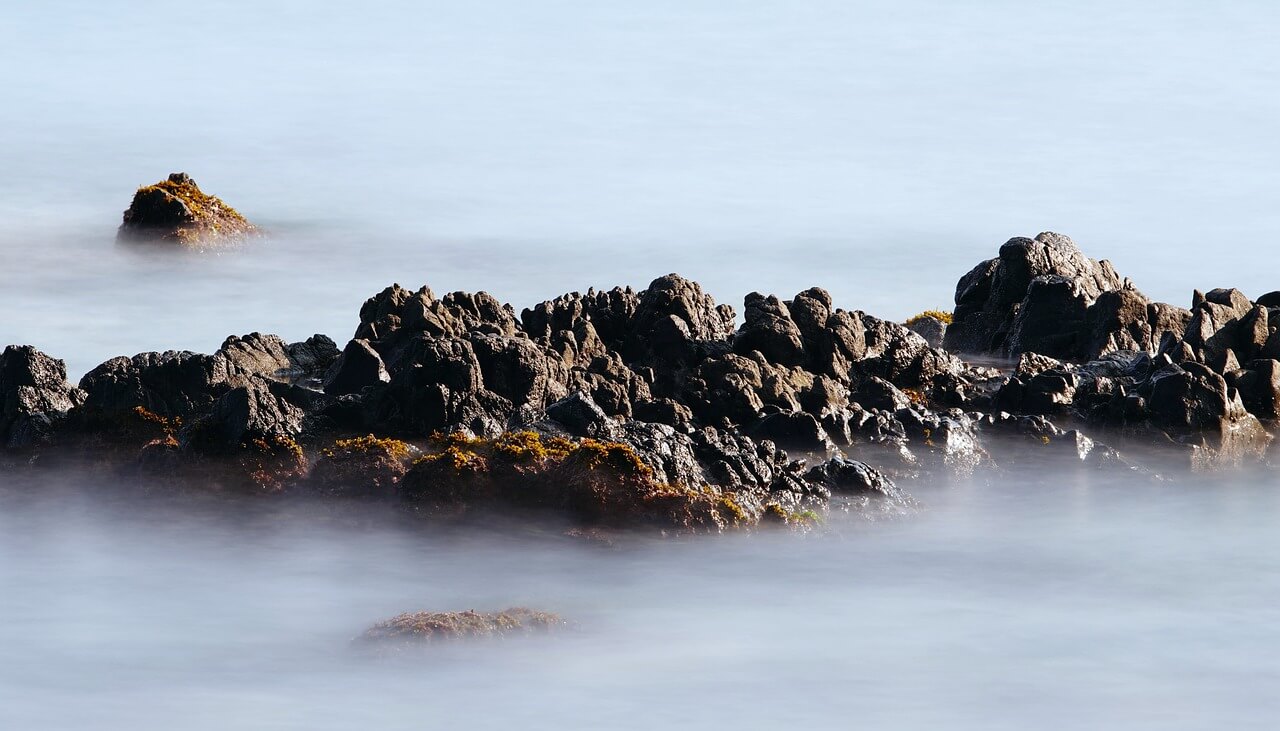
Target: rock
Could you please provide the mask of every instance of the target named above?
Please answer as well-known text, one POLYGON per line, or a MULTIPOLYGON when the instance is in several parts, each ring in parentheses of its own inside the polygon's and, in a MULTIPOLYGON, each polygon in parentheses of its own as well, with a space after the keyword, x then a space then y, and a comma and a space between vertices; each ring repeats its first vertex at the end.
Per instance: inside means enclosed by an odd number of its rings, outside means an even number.
POLYGON ((353 339, 346 346, 334 367, 334 371, 327 379, 324 385, 325 393, 336 396, 360 393, 363 389, 389 383, 391 379, 379 354, 366 339, 353 339))
POLYGON ((236 243, 258 234, 258 229, 234 209, 215 196, 206 195, 186 173, 173 173, 165 180, 138 189, 129 208, 123 213, 123 221, 118 232, 118 239, 123 241, 146 240, 171 241, 182 245, 195 247, 216 244, 236 243))
POLYGON ((902 391, 885 379, 872 376, 863 380, 851 393, 851 399, 865 409, 877 409, 889 412, 895 412, 909 407, 911 403, 910 398, 902 391))
POLYGON ((613 422, 597 404, 585 393, 577 391, 564 398, 549 405, 546 409, 547 416, 563 426, 569 434, 581 437, 610 437, 615 430, 613 422))
POLYGON ((980 264, 962 278, 957 285, 953 320, 945 335, 944 346, 952 351, 1014 355, 1027 350, 1053 356, 1075 358, 1084 356, 1084 341, 1071 328, 1083 333, 1085 309, 1105 292, 1132 288, 1132 283, 1120 277, 1108 262, 1087 258, 1070 239, 1059 234, 1042 233, 1034 239, 1014 238, 1001 247, 999 257, 980 264), (1062 315, 1065 322, 1056 321, 1052 315, 1055 305, 1066 308, 1062 315), (1030 312, 1021 313, 1028 304, 1030 312))
POLYGON ((322 495, 351 498, 389 498, 395 496, 397 484, 407 471, 408 463, 417 450, 402 441, 369 436, 339 440, 324 450, 308 476, 305 485, 308 491, 322 495))
POLYGON ((1280 291, 1273 291, 1259 297, 1255 302, 1255 304, 1270 308, 1280 307, 1280 291))
POLYGON ((744 355, 758 350, 769 362, 781 365, 799 365, 805 361, 804 342, 799 328, 793 320, 787 307, 774 296, 766 296, 753 292, 745 297, 744 310, 745 323, 733 339, 733 350, 744 355))
POLYGON ((552 613, 517 607, 496 612, 482 613, 471 610, 459 612, 422 612, 402 614, 372 626, 355 640, 360 645, 375 645, 382 649, 402 649, 409 646, 445 640, 488 637, 504 637, 519 634, 543 633, 565 627, 566 623, 558 616, 552 613))
POLYGON ((279 395, 285 390, 280 385, 255 376, 244 385, 232 389, 215 401, 210 413, 196 422, 182 440, 199 452, 228 453, 252 444, 256 440, 273 442, 292 439, 301 433, 304 415, 303 410, 279 395))
POLYGON ((734 312, 728 305, 719 305, 695 283, 673 273, 654 280, 640 295, 636 310, 631 322, 631 331, 625 342, 629 348, 623 355, 668 369, 696 362, 704 344, 726 341, 734 334, 734 312))
POLYGON ((0 445, 11 449, 31 447, 48 440, 70 411, 83 403, 84 393, 66 382, 65 362, 50 357, 29 345, 20 346, 10 345, 0 355, 0 445))
POLYGON ((751 428, 751 435, 756 438, 769 440, 787 449, 794 449, 803 452, 823 452, 834 450, 834 446, 817 418, 808 413, 795 411, 768 414, 751 428))
POLYGON ((1273 359, 1260 359, 1249 362, 1247 369, 1236 377, 1233 385, 1238 389, 1245 407, 1248 411, 1260 418, 1267 419, 1280 419, 1280 362, 1273 359))
POLYGON ((887 475, 863 462, 840 457, 836 457, 814 467, 805 474, 805 480, 823 485, 833 493, 847 495, 870 495, 902 500, 905 496, 887 475))
POLYGON ((693 419, 693 414, 687 406, 670 398, 637 401, 633 406, 633 417, 638 421, 662 424, 670 426, 682 431, 686 430, 693 419))
POLYGON ((1150 379, 1148 401, 1151 417, 1157 423, 1182 429, 1221 429, 1223 424, 1235 421, 1248 415, 1237 391, 1229 389, 1223 377, 1202 364, 1190 362, 1180 365, 1170 365, 1153 374, 1150 379))
POLYGON ((277 336, 252 333, 242 337, 230 336, 218 351, 211 355, 180 351, 153 352, 111 359, 96 367, 81 379, 80 386, 86 393, 85 412, 91 423, 108 426, 121 417, 126 417, 139 407, 163 417, 186 417, 207 412, 216 400, 233 388, 245 385, 255 377, 282 383, 292 383, 326 367, 324 336, 316 336, 303 343, 288 345, 277 336))
POLYGON ((905 324, 909 329, 922 337, 931 348, 943 348, 943 342, 948 324, 938 317, 928 314, 923 314, 908 320, 905 324))

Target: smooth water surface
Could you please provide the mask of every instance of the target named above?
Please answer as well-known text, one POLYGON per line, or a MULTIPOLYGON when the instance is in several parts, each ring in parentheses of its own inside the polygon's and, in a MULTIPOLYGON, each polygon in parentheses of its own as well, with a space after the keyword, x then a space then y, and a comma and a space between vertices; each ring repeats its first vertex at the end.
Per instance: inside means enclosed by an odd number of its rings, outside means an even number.
POLYGON ((1158 729, 1268 729, 1280 715, 1280 535, 1280 494, 1263 475, 1231 474, 1158 485, 1083 471, 1044 478, 1040 469, 908 485, 926 506, 918 516, 879 524, 835 512, 815 534, 775 532, 682 539, 624 538, 612 547, 568 539, 525 525, 451 530, 357 504, 328 509, 276 499, 241 501, 117 498, 100 479, 63 479, 62 487, 5 491, 0 500, 0 725, 9 728, 72 729, 631 728, 1158 729), (558 611, 575 623, 564 635, 449 645, 423 655, 371 661, 348 644, 368 624, 406 610, 493 609, 518 603, 558 611))
POLYGON ((1193 287, 1238 286, 1253 296, 1279 288, 1272 243, 1280 234, 1280 150, 1274 132, 1280 101, 1280 51, 1273 40, 1280 7, 1272 2, 948 2, 928 0, 593 3, 568 1, 376 2, 334 6, 303 2, 51 2, 7 4, 0 21, 0 342, 30 342, 67 361, 74 378, 108 357, 154 349, 214 350, 226 335, 260 330, 298 339, 322 331, 343 342, 354 329, 360 302, 392 281, 444 291, 485 289, 521 308, 567 291, 627 284, 639 287, 672 270, 698 280, 735 308, 753 289, 787 296, 815 284, 831 289, 839 305, 894 318, 949 305, 957 278, 1011 236, 1064 231, 1159 299, 1188 305, 1193 287), (248 251, 216 257, 163 256, 114 248, 114 231, 134 189, 181 169, 274 233, 248 251))

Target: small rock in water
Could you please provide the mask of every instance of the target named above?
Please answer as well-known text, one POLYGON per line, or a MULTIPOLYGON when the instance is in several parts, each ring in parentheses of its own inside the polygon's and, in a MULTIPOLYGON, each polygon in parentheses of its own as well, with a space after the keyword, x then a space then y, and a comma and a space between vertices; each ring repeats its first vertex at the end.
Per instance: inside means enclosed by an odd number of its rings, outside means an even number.
POLYGON ((235 243, 258 233, 258 229, 233 208, 218 198, 204 193, 189 175, 180 172, 171 174, 167 179, 138 189, 129 208, 123 213, 123 221, 118 231, 118 240, 141 240, 170 241, 189 246, 235 243))
POLYGON ((455 612, 427 612, 405 613, 374 625, 357 638, 357 642, 382 646, 418 643, 461 638, 500 637, 511 635, 541 633, 565 627, 565 621, 556 614, 520 607, 494 612, 478 612, 474 610, 455 612))

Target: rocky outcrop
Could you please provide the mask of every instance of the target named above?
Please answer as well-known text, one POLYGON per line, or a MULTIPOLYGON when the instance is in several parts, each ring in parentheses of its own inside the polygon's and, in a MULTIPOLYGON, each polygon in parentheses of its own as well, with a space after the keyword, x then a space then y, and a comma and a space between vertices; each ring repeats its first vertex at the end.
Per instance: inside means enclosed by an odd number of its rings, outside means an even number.
POLYGON ((828 291, 813 286, 788 298, 753 291, 744 298, 742 322, 695 283, 672 273, 639 290, 620 288, 566 294, 520 312, 485 292, 445 294, 391 285, 364 302, 353 338, 341 350, 323 335, 293 345, 268 334, 228 338, 215 353, 166 352, 111 359, 86 374, 77 390, 62 382, 61 365, 23 349, 5 351, 3 437, 14 446, 65 433, 138 449, 135 468, 175 474, 187 466, 226 462, 263 488, 332 497, 398 501, 420 513, 453 514, 491 508, 541 511, 590 528, 648 526, 664 530, 719 530, 777 520, 798 524, 833 499, 868 514, 911 509, 911 500, 894 484, 937 470, 972 470, 1006 460, 1003 443, 1043 446, 1037 453, 1108 469, 1135 469, 1113 450, 1053 420, 1146 434, 1205 463, 1259 453, 1270 439, 1265 427, 1280 408, 1280 308, 1230 289, 1197 293, 1189 310, 1150 301, 1106 263, 1087 258, 1065 236, 1013 240, 959 282, 955 322, 944 328, 946 312, 913 319, 911 327, 837 307, 828 291), (1015 369, 973 366, 930 344, 930 337, 989 354, 1019 356, 1015 369))
POLYGON ((258 229, 238 212, 218 198, 204 193, 187 173, 173 173, 166 180, 138 188, 129 207, 123 214, 123 221, 118 231, 118 239, 128 241, 165 241, 192 247, 237 243, 258 234, 258 229))
POLYGON ((1014 237, 1001 247, 997 258, 982 262, 962 278, 957 285, 953 321, 946 332, 944 345, 947 349, 963 353, 990 353, 1009 355, 1032 352, 1059 358, 1073 359, 1086 356, 1087 344, 1081 340, 1088 309, 1103 293, 1133 289, 1132 283, 1121 277, 1107 261, 1096 261, 1085 256, 1070 238, 1059 234, 1045 232, 1032 239, 1014 237))

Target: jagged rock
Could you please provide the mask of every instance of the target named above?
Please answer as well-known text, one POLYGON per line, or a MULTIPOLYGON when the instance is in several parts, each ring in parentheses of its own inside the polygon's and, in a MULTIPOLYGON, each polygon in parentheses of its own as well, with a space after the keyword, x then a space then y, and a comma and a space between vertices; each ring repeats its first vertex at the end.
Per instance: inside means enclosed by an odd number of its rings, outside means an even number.
POLYGON ((393 363, 390 384, 373 395, 368 407, 370 426, 380 425, 385 429, 408 435, 425 436, 437 431, 468 431, 474 434, 496 435, 501 432, 515 409, 511 402, 484 388, 482 371, 471 341, 466 339, 439 339, 425 335, 418 335, 406 343, 398 360, 393 363))
POLYGON ((387 371, 380 355, 366 340, 353 339, 347 345, 334 367, 334 371, 326 381, 323 387, 326 393, 336 396, 360 393, 364 388, 389 383, 391 378, 387 371))
POLYGON ((1243 404, 1248 411, 1260 418, 1269 419, 1280 419, 1280 362, 1274 359, 1259 359, 1249 362, 1248 367, 1232 378, 1232 385, 1239 391, 1243 404))
POLYGON ((124 213, 117 237, 121 240, 163 240, 189 246, 197 246, 239 242, 258 233, 258 229, 234 209, 215 196, 206 195, 186 173, 173 173, 166 179, 155 184, 141 187, 136 191, 130 206, 124 213))
POLYGON ((865 348, 861 361, 854 365, 855 372, 880 377, 902 388, 920 387, 938 378, 959 373, 963 366, 959 360, 945 352, 930 348, 924 339, 904 326, 859 313, 865 328, 864 336, 865 348))
POLYGON ((654 280, 640 295, 636 310, 631 322, 632 331, 625 341, 629 347, 624 355, 673 368, 696 361, 704 344, 727 341, 734 334, 734 312, 728 305, 719 305, 695 283, 673 273, 654 280))
POLYGON ((1014 238, 1001 247, 998 258, 982 262, 959 281, 955 296, 956 308, 943 345, 953 351, 1013 355, 1027 350, 1060 357, 1078 358, 1084 355, 1083 339, 1072 336, 1083 332, 1085 311, 1103 292, 1133 288, 1131 282, 1121 278, 1107 261, 1095 261, 1085 256, 1067 236, 1043 232, 1034 239, 1014 238), (1054 321, 1053 307, 1063 307, 1065 323, 1054 321), (1021 313, 1029 305, 1030 313, 1021 313))
POLYGON ((195 422, 183 437, 184 445, 204 453, 231 452, 250 444, 255 440, 275 442, 296 437, 302 430, 304 411, 281 395, 287 392, 284 385, 255 376, 249 379, 244 385, 231 389, 215 401, 209 414, 195 422))
POLYGON ((29 345, 20 346, 10 345, 0 355, 0 444, 8 448, 26 448, 46 441, 65 418, 68 412, 83 403, 84 393, 66 382, 65 362, 50 357, 29 345))
POLYGON ((759 351, 769 362, 781 365, 799 365, 805 361, 804 341, 799 328, 793 320, 787 307, 774 296, 765 296, 754 292, 746 296, 744 303, 744 324, 734 337, 733 344, 734 352, 747 355, 753 351, 759 351))
POLYGON ((1180 365, 1170 364, 1150 376, 1148 403, 1152 419, 1160 424, 1186 429, 1221 428, 1224 422, 1231 422, 1249 416, 1237 392, 1229 388, 1223 377, 1201 363, 1187 362, 1180 365))
POLYGON ((91 424, 110 426, 115 420, 133 413, 138 406, 162 417, 186 417, 207 412, 216 400, 233 388, 246 385, 254 376, 288 384, 327 367, 327 337, 315 336, 304 343, 286 345, 278 336, 254 333, 242 337, 230 336, 215 353, 208 355, 184 351, 148 352, 129 357, 115 357, 97 366, 81 379, 80 386, 86 393, 84 411, 91 424))
POLYGON ((476 333, 469 338, 481 371, 482 382, 485 388, 519 407, 528 404, 538 409, 563 397, 566 393, 567 370, 563 362, 548 350, 525 338, 476 333))

